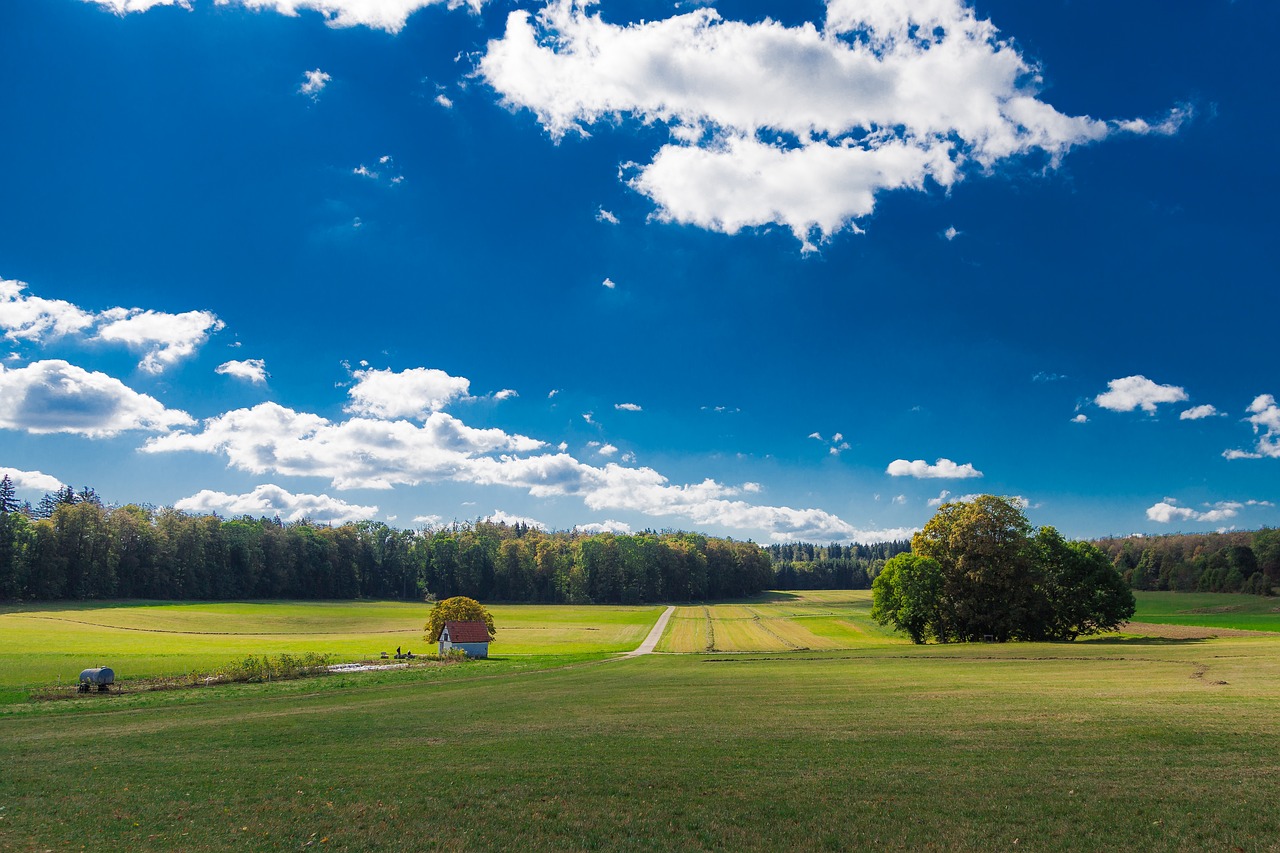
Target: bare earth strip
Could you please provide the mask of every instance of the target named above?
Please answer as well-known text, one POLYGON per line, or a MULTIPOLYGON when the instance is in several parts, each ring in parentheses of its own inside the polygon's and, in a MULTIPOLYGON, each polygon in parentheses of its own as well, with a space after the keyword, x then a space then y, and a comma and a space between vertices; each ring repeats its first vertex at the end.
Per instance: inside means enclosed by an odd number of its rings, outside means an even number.
POLYGON ((1201 639, 1235 637, 1261 637, 1276 636, 1270 632, 1253 631, 1237 629, 1134 622, 1129 622, 1120 630, 1123 634, 1175 639, 1201 639))

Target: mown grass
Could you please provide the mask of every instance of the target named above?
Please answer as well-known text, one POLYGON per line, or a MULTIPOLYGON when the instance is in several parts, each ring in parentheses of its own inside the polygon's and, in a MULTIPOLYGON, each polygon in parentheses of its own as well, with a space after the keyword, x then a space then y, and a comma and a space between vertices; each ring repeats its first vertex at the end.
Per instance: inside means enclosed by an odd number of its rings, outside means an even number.
POLYGON ((346 850, 461 849, 816 849, 1275 850, 1280 829, 1274 794, 1280 789, 1279 640, 1236 640, 944 646, 877 645, 854 651, 751 655, 663 655, 546 671, 488 671, 496 677, 398 681, 312 692, 249 686, 218 701, 120 704, 98 699, 92 713, 36 712, 0 718, 0 849, 29 850, 108 845, 129 850, 297 849, 308 845, 346 850))
MULTIPOLYGON (((110 665, 121 679, 210 671, 247 655, 324 654, 339 660, 356 660, 401 648, 427 654, 436 649, 422 638, 428 605, 420 603, 374 602, 282 602, 214 603, 120 602, 112 603, 57 603, 5 608, 0 613, 0 704, 22 700, 32 687, 75 682, 82 668, 110 665)), ((607 655, 636 648, 661 612, 661 607, 498 605, 491 607, 499 632, 491 653, 497 655, 607 655)))
POLYGON ((1134 620, 1149 623, 1194 626, 1275 632, 1280 631, 1280 599, 1260 596, 1217 593, 1186 593, 1151 591, 1136 591, 1137 608, 1134 620))

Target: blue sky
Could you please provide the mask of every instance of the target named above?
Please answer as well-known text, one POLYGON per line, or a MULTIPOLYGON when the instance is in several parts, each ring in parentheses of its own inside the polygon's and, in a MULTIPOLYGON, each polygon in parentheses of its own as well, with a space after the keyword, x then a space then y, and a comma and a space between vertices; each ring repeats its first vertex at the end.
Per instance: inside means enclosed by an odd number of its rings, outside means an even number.
POLYGON ((1212 0, 1173 15, 1162 2, 813 2, 429 2, 425 0, 50 0, 0 4, 0 462, 31 500, 60 483, 94 486, 107 500, 332 521, 370 517, 407 527, 483 517, 520 518, 558 529, 686 528, 759 541, 881 539, 919 529, 942 500, 983 492, 1022 497, 1032 520, 1080 537, 1280 525, 1280 390, 1275 341, 1277 242, 1274 82, 1265 61, 1280 9, 1258 0, 1212 0))

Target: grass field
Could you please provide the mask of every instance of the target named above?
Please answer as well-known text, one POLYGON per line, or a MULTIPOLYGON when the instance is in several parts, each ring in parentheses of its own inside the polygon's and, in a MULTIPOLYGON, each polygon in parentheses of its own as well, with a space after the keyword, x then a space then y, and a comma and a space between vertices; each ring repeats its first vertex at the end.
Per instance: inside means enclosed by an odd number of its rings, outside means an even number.
POLYGON ((1134 593, 1139 607, 1133 620, 1148 623, 1198 626, 1255 631, 1280 631, 1280 599, 1246 595, 1215 593, 1186 593, 1139 591, 1134 593))
MULTIPOLYGON (((661 610, 652 608, 495 608, 500 635, 527 652, 435 669, 0 706, 0 850, 49 850, 108 845, 129 850, 331 849, 795 849, 1280 850, 1280 713, 1280 635, 1191 640, 1120 635, 1077 643, 911 646, 870 623, 866 593, 777 593, 749 602, 677 609, 659 649, 702 651, 603 661, 612 649, 635 647, 661 610)), ((303 625, 333 642, 385 643, 407 631, 420 638, 421 607, 406 626, 396 604, 292 604, 39 609, 77 622, 11 623, 14 611, 0 615, 0 681, 13 684, 8 642, 28 629, 67 631, 64 649, 87 637, 143 636, 135 653, 146 660, 147 642, 187 663, 178 636, 237 644, 255 637, 302 643, 303 625)), ((1138 617, 1150 624, 1188 609, 1271 604, 1263 600, 1142 595, 1138 617)), ((1280 614, 1232 609, 1263 628, 1280 628, 1280 614)))
POLYGON ((1275 641, 1230 640, 1192 642, 1126 641, 1104 644, 868 648, 862 651, 781 655, 659 656, 539 672, 475 668, 491 676, 306 690, 293 684, 230 689, 220 701, 175 701, 169 696, 87 700, 97 711, 0 717, 0 850, 45 850, 85 844, 135 850, 299 849, 309 844, 347 850, 454 849, 862 849, 879 846, 981 850, 1275 850, 1278 838, 1280 656, 1275 641))
MULTIPOLYGON (((244 656, 312 652, 334 655, 338 660, 354 660, 401 648, 422 652, 435 651, 423 638, 427 604, 382 602, 132 603, 109 605, 59 603, 0 609, 0 704, 21 700, 30 686, 74 682, 83 668, 103 664, 111 666, 122 678, 209 671, 244 656)), ((606 655, 636 648, 663 609, 659 607, 496 605, 491 608, 499 629, 493 655, 606 655)))

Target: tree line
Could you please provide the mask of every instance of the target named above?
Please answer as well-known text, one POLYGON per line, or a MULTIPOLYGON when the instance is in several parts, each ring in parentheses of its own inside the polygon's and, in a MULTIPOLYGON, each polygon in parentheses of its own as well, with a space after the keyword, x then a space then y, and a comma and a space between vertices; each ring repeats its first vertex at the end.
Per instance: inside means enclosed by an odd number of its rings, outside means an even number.
POLYGON ((810 543, 790 543, 769 545, 766 549, 772 561, 774 578, 771 588, 782 590, 840 589, 868 589, 886 562, 897 554, 910 551, 911 543, 906 539, 869 544, 858 543, 821 545, 810 543))
POLYGON ((525 526, 483 521, 408 531, 370 520, 333 526, 245 516, 231 519, 139 505, 107 506, 91 488, 77 493, 68 487, 33 506, 17 502, 7 477, 0 481, 0 600, 38 600, 132 598, 177 600, 328 599, 362 598, 419 600, 428 595, 444 598, 461 595, 483 600, 565 603, 631 603, 704 600, 752 595, 774 582, 768 553, 752 543, 682 532, 646 532, 630 535, 547 532, 525 526))
POLYGON ((1221 533, 1187 534, 1101 539, 1094 543, 1106 553, 1127 583, 1135 590, 1157 590, 1248 593, 1270 595, 1280 583, 1280 529, 1265 528, 1252 532, 1233 531, 1221 533))

